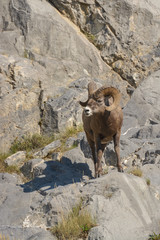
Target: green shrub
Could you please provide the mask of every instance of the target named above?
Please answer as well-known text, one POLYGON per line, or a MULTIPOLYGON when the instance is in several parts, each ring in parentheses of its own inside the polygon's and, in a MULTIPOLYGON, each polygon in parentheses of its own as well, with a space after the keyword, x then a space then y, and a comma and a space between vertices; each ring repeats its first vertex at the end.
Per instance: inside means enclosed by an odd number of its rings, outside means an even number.
POLYGON ((148 240, 160 240, 160 234, 156 235, 158 234, 152 233, 154 234, 150 235, 148 240))
POLYGON ((150 179, 148 177, 146 180, 146 183, 149 187, 150 185, 150 179))
POLYGON ((81 200, 80 204, 76 205, 68 215, 66 216, 62 214, 61 221, 58 225, 52 228, 51 231, 59 240, 75 240, 79 238, 81 238, 85 239, 87 236, 90 229, 96 225, 95 219, 93 219, 89 212, 83 209, 82 208, 82 202, 81 200))
POLYGON ((95 35, 92 34, 87 32, 83 32, 86 37, 92 44, 96 45, 96 39, 95 35))

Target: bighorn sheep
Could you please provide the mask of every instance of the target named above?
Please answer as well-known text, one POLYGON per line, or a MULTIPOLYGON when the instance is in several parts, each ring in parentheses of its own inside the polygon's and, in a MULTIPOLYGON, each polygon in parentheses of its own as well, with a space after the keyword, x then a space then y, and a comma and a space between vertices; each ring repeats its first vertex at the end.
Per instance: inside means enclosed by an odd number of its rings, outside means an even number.
POLYGON ((84 109, 82 115, 83 124, 87 139, 89 144, 91 148, 95 169, 95 177, 99 177, 101 175, 102 171, 101 159, 105 148, 108 142, 112 140, 114 141, 114 147, 117 159, 117 167, 119 172, 123 171, 120 161, 120 149, 119 144, 120 142, 121 128, 123 120, 123 115, 122 110, 120 106, 120 102, 121 94, 116 88, 112 87, 103 86, 98 89, 96 83, 93 81, 88 84, 88 100, 85 102, 79 102, 84 109))

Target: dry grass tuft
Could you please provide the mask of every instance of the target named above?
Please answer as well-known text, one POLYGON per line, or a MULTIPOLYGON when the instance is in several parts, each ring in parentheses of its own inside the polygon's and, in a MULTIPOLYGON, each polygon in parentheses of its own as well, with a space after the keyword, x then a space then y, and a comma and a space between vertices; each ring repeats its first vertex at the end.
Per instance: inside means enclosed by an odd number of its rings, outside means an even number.
POLYGON ((17 166, 9 166, 3 161, 11 154, 0 153, 0 172, 2 172, 15 173, 20 174, 20 170, 19 169, 17 166))
POLYGON ((143 173, 141 169, 137 167, 135 167, 131 169, 127 172, 130 174, 132 174, 139 177, 142 177, 143 173))
MULTIPOLYGON (((20 172, 19 168, 15 166, 7 166, 7 165, 4 161, 6 158, 15 153, 19 151, 26 151, 26 160, 30 159, 32 156, 34 151, 38 150, 38 149, 42 148, 50 143, 55 140, 58 139, 61 141, 62 145, 59 149, 56 149, 56 151, 63 152, 67 150, 70 150, 66 147, 65 143, 68 138, 72 136, 76 136, 78 133, 83 131, 83 129, 82 125, 80 125, 76 127, 70 127, 66 128, 66 130, 56 136, 48 136, 39 134, 27 135, 20 138, 15 139, 8 153, 0 153, 0 172, 16 173, 19 174, 20 172)), ((76 147, 77 146, 73 146, 69 149, 76 147)))
POLYGON ((31 135, 24 136, 23 138, 19 139, 15 139, 8 153, 0 153, 0 172, 2 172, 15 173, 20 174, 20 171, 18 167, 16 166, 9 166, 4 162, 6 158, 15 153, 19 151, 26 151, 27 153, 27 159, 29 159, 31 155, 29 152, 43 147, 53 141, 54 138, 52 137, 44 136, 39 134, 35 134, 31 136, 31 135))
POLYGON ((54 141, 54 136, 49 137, 49 136, 38 134, 34 134, 32 135, 27 135, 23 137, 20 139, 15 139, 15 140, 12 145, 10 149, 10 150, 12 154, 17 152, 18 151, 27 151, 27 152, 35 150, 41 148, 50 143, 53 141, 54 141))
POLYGON ((79 238, 86 239, 87 236, 90 229, 96 225, 95 219, 93 219, 89 212, 83 209, 82 208, 82 202, 79 203, 81 204, 79 204, 73 208, 71 212, 66 216, 62 214, 61 222, 56 226, 51 229, 51 232, 60 240, 75 240, 79 238))
POLYGON ((68 148, 65 144, 68 138, 71 137, 77 136, 77 134, 83 131, 83 127, 81 123, 80 125, 76 126, 68 127, 63 131, 61 133, 57 134, 56 139, 59 139, 60 140, 62 144, 60 148, 56 149, 56 151, 63 152, 64 152, 78 146, 74 145, 72 147, 68 148))

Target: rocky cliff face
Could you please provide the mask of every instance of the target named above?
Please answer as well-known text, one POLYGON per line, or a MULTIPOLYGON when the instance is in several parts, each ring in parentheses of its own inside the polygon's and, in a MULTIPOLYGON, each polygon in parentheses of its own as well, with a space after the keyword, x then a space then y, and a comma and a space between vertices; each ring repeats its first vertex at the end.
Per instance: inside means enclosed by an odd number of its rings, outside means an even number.
POLYGON ((130 1, 126 0, 104 1, 98 0, 62 1, 50 0, 51 3, 63 14, 70 18, 92 41, 100 51, 101 56, 104 61, 105 62, 124 79, 129 82, 133 86, 137 86, 142 79, 152 72, 159 68, 160 46, 159 35, 160 37, 160 4, 155 1, 130 1))
POLYGON ((78 147, 60 154, 57 149, 62 145, 59 140, 55 141, 36 152, 29 161, 25 162, 26 152, 19 152, 5 160, 7 165, 21 165, 22 174, 29 179, 25 184, 17 174, 0 173, 0 217, 0 234, 7 236, 11 239, 20 239, 29 240, 34 239, 45 240, 56 239, 47 229, 57 224, 60 219, 60 212, 66 213, 83 198, 83 208, 89 211, 97 220, 97 226, 90 230, 87 239, 92 240, 98 239, 115 240, 148 240, 150 234, 154 232, 159 233, 160 207, 160 146, 159 142, 160 136, 160 100, 159 96, 160 88, 160 3, 155 0, 132 1, 126 0, 109 1, 91 0, 64 1, 58 0, 1 0, 0 5, 0 146, 0 153, 8 150, 13 140, 27 134, 40 133, 51 135, 64 129, 69 125, 78 125, 81 121, 82 110, 77 101, 86 99, 88 82, 94 79, 98 85, 107 84, 117 87, 122 92, 122 102, 124 117, 121 140, 121 157, 125 173, 117 173, 114 152, 112 143, 108 144, 104 154, 103 167, 108 174, 98 179, 92 179, 94 166, 91 158, 91 154, 84 132, 80 133, 77 137, 68 139, 65 144, 69 147, 75 143, 78 147), (142 170, 142 178, 128 174, 133 167, 142 170), (45 157, 57 148, 50 158, 45 157))
POLYGON ((110 67, 103 62, 98 50, 84 36, 78 28, 57 12, 57 10, 45 1, 32 0, 22 1, 1 1, 0 6, 1 12, 0 39, 1 43, 0 50, 1 55, 0 60, 1 64, 0 69, 1 79, 1 111, 3 114, 1 120, 1 138, 0 145, 4 151, 7 150, 14 138, 24 135, 27 132, 32 133, 41 131, 39 123, 43 114, 44 104, 49 98, 53 98, 62 95, 68 86, 72 81, 85 76, 96 78, 97 77, 103 80, 107 78, 111 79, 114 78, 115 85, 121 85, 124 91, 125 101, 128 99, 126 89, 127 83, 120 84, 120 77, 114 73, 110 67), (27 115, 30 115, 30 124, 27 119, 27 115))
MULTIPOLYGON (((47 99, 53 99, 60 96, 66 92, 69 86, 74 81, 82 78, 91 79, 96 79, 103 84, 104 82, 117 87, 121 90, 123 97, 122 105, 124 106, 129 99, 129 95, 133 92, 133 87, 137 86, 145 76, 154 71, 159 67, 159 38, 160 34, 159 29, 159 3, 142 1, 141 3, 126 1, 104 1, 65 1, 57 1, 7 0, 0 3, 1 18, 0 27, 0 60, 1 92, 0 90, 2 118, 0 122, 1 136, 0 146, 2 147, 2 151, 6 151, 15 137, 19 137, 27 133, 43 132, 47 133, 46 124, 47 126, 49 121, 48 113, 56 116, 56 112, 49 113, 50 103, 47 99), (28 124, 28 117, 33 120, 28 124)), ((81 121, 78 116, 70 120, 69 113, 64 117, 68 125, 81 121)), ((64 125, 60 123, 53 124, 52 131, 59 131, 64 125)), ((80 96, 74 97, 73 105, 78 101, 80 96)), ((73 115, 77 116, 77 111, 80 111, 80 107, 75 112, 73 109, 73 115)), ((70 98, 74 96, 74 92, 70 93, 70 98)), ((60 105, 64 102, 59 100, 60 105)))

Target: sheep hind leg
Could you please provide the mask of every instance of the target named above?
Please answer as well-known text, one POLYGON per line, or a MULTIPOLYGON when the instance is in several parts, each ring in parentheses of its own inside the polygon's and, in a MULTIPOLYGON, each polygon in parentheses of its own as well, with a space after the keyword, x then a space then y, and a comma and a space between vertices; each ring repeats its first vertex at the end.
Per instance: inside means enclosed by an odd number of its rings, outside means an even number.
POLYGON ((120 132, 117 132, 114 136, 113 138, 114 142, 114 149, 116 154, 117 160, 117 167, 119 172, 123 172, 123 168, 121 164, 120 157, 120 132))

